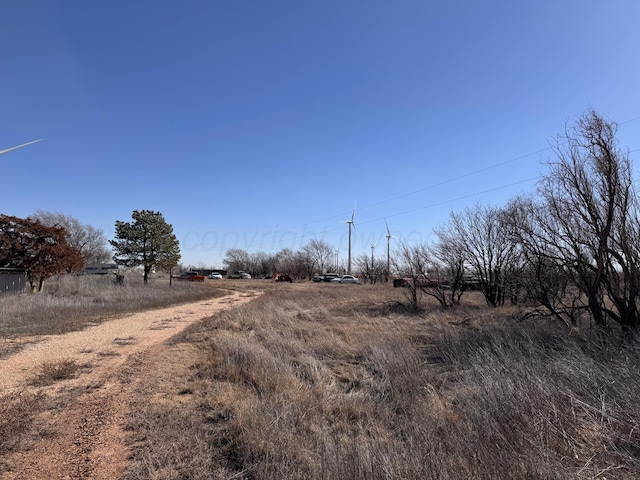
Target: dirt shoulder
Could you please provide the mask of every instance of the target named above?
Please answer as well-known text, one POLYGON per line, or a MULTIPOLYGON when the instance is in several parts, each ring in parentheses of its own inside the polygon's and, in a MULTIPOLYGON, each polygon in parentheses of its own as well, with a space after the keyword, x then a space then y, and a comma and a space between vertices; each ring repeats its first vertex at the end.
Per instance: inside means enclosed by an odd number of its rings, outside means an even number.
POLYGON ((248 302, 259 293, 235 293, 223 297, 139 313, 110 320, 84 330, 50 337, 27 346, 18 353, 0 360, 0 391, 4 394, 41 395, 41 411, 33 422, 30 434, 15 451, 0 459, 0 479, 55 479, 82 478, 109 479, 120 478, 126 467, 129 450, 126 444, 123 422, 129 406, 144 402, 144 398, 131 398, 141 392, 135 388, 138 379, 155 375, 155 361, 162 356, 165 349, 165 341, 191 324, 218 312, 248 302), (47 367, 66 364, 75 367, 75 376, 44 386, 34 386, 34 382, 47 367))

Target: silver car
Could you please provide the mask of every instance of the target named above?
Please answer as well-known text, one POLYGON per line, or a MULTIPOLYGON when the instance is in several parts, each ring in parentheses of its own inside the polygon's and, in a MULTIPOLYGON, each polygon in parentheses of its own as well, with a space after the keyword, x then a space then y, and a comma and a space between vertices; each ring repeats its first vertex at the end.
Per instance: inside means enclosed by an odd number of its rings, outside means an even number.
POLYGON ((251 275, 249 273, 242 271, 238 271, 227 275, 228 280, 229 279, 251 279, 251 275))
POLYGON ((355 277, 351 275, 343 275, 343 276, 336 278, 332 279, 330 283, 351 284, 359 284, 359 280, 355 277))

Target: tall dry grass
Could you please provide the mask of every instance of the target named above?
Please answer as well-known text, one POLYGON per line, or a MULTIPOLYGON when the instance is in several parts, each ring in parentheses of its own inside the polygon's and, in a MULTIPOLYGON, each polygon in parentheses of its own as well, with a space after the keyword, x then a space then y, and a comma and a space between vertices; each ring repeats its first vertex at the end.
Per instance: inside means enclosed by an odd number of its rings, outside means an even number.
POLYGON ((434 307, 420 316, 397 313, 398 292, 379 286, 293 286, 272 291, 244 307, 225 312, 188 329, 173 341, 190 343, 201 349, 201 357, 177 404, 149 401, 133 414, 128 425, 138 442, 126 478, 368 479, 637 478, 640 470, 640 409, 637 398, 640 387, 640 344, 597 346, 555 324, 543 322, 516 322, 507 310, 480 308, 481 302, 444 312, 434 307))
POLYGON ((210 284, 201 284, 176 282, 170 287, 167 279, 151 279, 147 285, 143 284, 142 277, 138 275, 128 275, 123 285, 115 284, 110 276, 80 276, 71 275, 52 278, 46 285, 45 291, 38 294, 0 295, 0 357, 3 352, 2 344, 5 339, 5 354, 9 346, 6 341, 18 338, 62 333, 83 328, 92 323, 98 322, 109 316, 155 308, 165 307, 170 305, 214 297, 222 294, 221 290, 212 288, 210 284))
MULTIPOLYGON (((35 336, 63 333, 84 328, 88 325, 101 321, 111 316, 152 308, 156 308, 223 295, 225 291, 212 284, 177 283, 169 287, 167 279, 152 279, 149 284, 143 286, 142 277, 128 276, 123 285, 115 285, 108 276, 63 276, 49 281, 43 294, 0 295, 0 357, 14 352, 35 336)), ((44 394, 24 391, 15 393, 0 392, 0 477, 3 469, 2 455, 17 449, 28 448, 29 439, 38 437, 38 429, 34 421, 39 413, 47 408, 49 400, 44 394)), ((69 360, 42 363, 38 374, 31 382, 31 386, 43 386, 74 375, 81 366, 69 360)))

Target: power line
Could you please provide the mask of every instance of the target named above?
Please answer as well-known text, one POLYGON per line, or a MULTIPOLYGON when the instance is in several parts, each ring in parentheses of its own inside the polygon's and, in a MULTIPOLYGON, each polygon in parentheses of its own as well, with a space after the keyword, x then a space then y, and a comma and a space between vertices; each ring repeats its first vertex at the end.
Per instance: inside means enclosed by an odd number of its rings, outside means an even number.
MULTIPOLYGON (((359 225, 370 223, 382 220, 385 218, 397 217, 418 211, 443 205, 468 198, 474 197, 506 188, 540 179, 540 175, 515 182, 476 192, 450 199, 444 200, 419 207, 401 212, 363 221, 358 221, 359 225)), ((337 227, 323 231, 323 233, 328 233, 343 229, 342 227, 337 227)), ((302 235, 301 239, 305 237, 302 235)))
MULTIPOLYGON (((461 175, 405 193, 371 204, 359 207, 358 211, 369 209, 389 202, 419 193, 469 177, 493 169, 497 168, 551 149, 553 147, 548 147, 523 155, 480 169, 461 175)), ((285 229, 280 230, 272 233, 274 235, 321 222, 338 218, 350 213, 346 212, 317 219, 285 229)), ((504 187, 496 187, 497 190, 504 187)), ((396 216, 392 214, 386 217, 396 216)), ((329 232, 338 228, 328 230, 329 232)))
POLYGON ((442 186, 481 173, 500 167, 531 156, 539 154, 545 151, 549 150, 554 147, 549 147, 542 149, 523 155, 477 170, 427 186, 417 190, 406 193, 372 204, 360 208, 360 210, 366 209, 386 203, 434 188, 442 186))
MULTIPOLYGON (((523 159, 549 151, 561 146, 566 142, 561 142, 556 144, 491 165, 423 187, 419 189, 397 195, 378 202, 359 207, 358 211, 369 209, 378 206, 419 193, 464 179, 491 170, 516 162, 523 159)), ((500 186, 494 188, 425 206, 399 213, 386 215, 385 217, 390 218, 456 201, 478 195, 498 190, 540 178, 539 176, 506 185, 500 186)), ((275 232, 270 232, 271 235, 275 235, 329 220, 335 219, 350 213, 346 212, 310 221, 287 229, 281 229, 275 232)), ((640 115, 621 122, 617 122, 618 125, 623 125, 640 120, 640 115)), ((339 226, 328 230, 323 230, 328 233, 339 230, 339 226)), ((359 222, 359 224, 367 223, 385 218, 381 217, 376 219, 363 222, 359 222)), ((628 152, 631 153, 640 150, 640 148, 628 152)))
POLYGON ((438 202, 408 210, 399 213, 387 215, 385 217, 381 217, 374 219, 360 222, 360 224, 364 224, 381 220, 385 218, 391 218, 422 210, 439 206, 461 200, 481 195, 517 185, 540 179, 540 175, 526 179, 492 188, 477 192, 438 202))

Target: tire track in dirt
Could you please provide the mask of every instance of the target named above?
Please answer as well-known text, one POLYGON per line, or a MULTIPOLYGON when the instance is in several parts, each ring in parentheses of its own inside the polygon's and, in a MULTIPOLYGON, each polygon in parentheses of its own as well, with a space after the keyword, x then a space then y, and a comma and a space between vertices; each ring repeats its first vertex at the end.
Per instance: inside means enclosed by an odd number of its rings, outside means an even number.
POLYGON ((123 425, 135 388, 136 379, 141 375, 153 374, 153 366, 144 360, 153 356, 153 352, 162 348, 163 343, 189 325, 223 310, 248 302, 259 294, 246 294, 234 293, 229 296, 135 314, 107 321, 82 331, 53 336, 0 361, 0 391, 38 391, 46 394, 47 406, 36 420, 36 437, 31 439, 26 449, 10 454, 3 458, 4 468, 0 465, 1 479, 115 479, 121 477, 127 465, 129 450, 126 445, 123 425), (34 387, 29 385, 43 363, 58 360, 72 360, 83 367, 76 378, 60 381, 48 387, 34 387))

